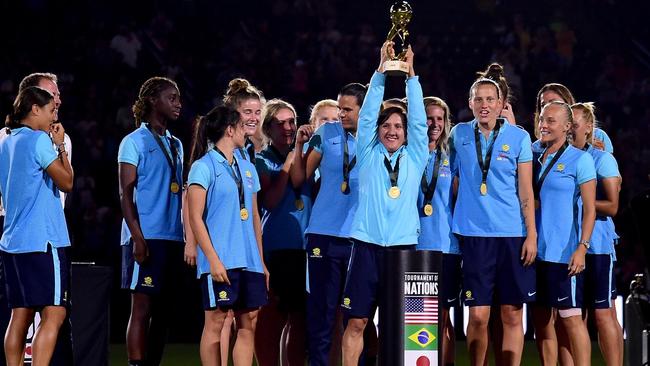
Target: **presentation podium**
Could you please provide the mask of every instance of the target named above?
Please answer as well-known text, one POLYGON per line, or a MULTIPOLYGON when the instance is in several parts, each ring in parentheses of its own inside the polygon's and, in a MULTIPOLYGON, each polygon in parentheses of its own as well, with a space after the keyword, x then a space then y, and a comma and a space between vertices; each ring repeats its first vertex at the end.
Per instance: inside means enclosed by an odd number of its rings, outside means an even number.
POLYGON ((413 251, 388 251, 384 258, 386 270, 380 283, 384 292, 379 308, 379 349, 378 362, 380 366, 434 366, 441 365, 441 335, 439 327, 439 296, 442 284, 441 280, 442 256, 440 252, 411 250, 413 251))

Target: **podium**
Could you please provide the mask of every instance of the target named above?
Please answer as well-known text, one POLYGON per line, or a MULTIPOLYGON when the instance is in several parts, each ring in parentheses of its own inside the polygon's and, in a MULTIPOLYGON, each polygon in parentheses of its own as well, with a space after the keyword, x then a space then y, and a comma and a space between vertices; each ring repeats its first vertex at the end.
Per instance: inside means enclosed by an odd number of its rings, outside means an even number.
POLYGON ((386 271, 383 275, 384 294, 379 305, 379 349, 378 362, 380 366, 436 366, 441 364, 441 335, 439 327, 439 296, 441 285, 442 253, 431 251, 403 251, 389 251, 384 257, 386 271))

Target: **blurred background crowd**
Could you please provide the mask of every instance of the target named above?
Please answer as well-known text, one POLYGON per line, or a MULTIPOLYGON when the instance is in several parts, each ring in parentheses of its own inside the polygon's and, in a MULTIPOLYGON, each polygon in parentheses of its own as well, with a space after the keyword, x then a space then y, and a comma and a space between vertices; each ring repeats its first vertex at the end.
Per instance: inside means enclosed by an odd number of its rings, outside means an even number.
MULTIPOLYGON (((66 213, 73 243, 73 260, 113 266, 119 279, 119 242, 121 214, 119 205, 116 157, 120 139, 135 128, 131 108, 141 82, 154 75, 168 76, 178 82, 182 95, 183 108, 180 121, 169 129, 189 147, 192 119, 218 103, 230 79, 240 76, 248 79, 270 98, 280 97, 296 105, 300 123, 307 122, 310 106, 320 99, 334 98, 342 85, 351 82, 367 83, 377 63, 379 49, 389 29, 389 1, 299 0, 249 1, 166 0, 160 1, 23 0, 0 2, 2 44, 0 55, 0 111, 3 116, 8 112, 22 77, 32 72, 52 72, 58 75, 63 104, 58 114, 73 142, 74 191, 68 198, 66 213)), ((623 178, 620 211, 615 220, 622 241, 618 247, 617 284, 623 295, 633 274, 646 268, 644 248, 650 236, 648 204, 650 177, 650 96, 650 27, 640 3, 615 0, 592 0, 527 2, 485 0, 436 2, 413 0, 414 17, 409 27, 417 71, 425 93, 446 99, 451 108, 454 122, 472 119, 467 103, 468 89, 477 72, 495 60, 503 65, 513 93, 512 103, 518 124, 531 132, 536 93, 543 84, 556 81, 569 87, 578 101, 595 101, 600 126, 610 135, 623 178)), ((392 80, 387 91, 403 95, 401 80, 392 80)), ((126 296, 116 307, 128 306, 126 296)), ((122 330, 112 334, 122 340, 122 330)))

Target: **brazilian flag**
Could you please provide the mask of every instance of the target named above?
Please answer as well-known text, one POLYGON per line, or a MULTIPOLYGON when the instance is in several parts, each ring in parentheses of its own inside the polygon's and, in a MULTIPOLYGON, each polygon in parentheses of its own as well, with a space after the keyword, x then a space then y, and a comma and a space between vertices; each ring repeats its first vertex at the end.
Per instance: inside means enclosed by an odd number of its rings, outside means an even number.
POLYGON ((405 350, 438 350, 438 326, 429 324, 409 324, 405 326, 404 332, 405 338, 404 340, 405 350))

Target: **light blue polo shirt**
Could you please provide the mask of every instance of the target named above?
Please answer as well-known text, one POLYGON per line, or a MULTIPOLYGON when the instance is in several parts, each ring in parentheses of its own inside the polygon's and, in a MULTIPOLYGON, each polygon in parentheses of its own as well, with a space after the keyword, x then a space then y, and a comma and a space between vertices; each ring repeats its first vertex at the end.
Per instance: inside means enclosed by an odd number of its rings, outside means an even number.
MULTIPOLYGON (((593 231, 591 237, 591 244, 587 254, 610 254, 614 253, 614 244, 618 237, 615 231, 614 223, 612 217, 597 214, 593 231)), ((606 200, 607 196, 601 183, 602 179, 620 177, 617 163, 614 157, 611 153, 597 149, 590 145, 587 151, 593 158, 595 165, 597 180, 596 200, 606 200)), ((582 207, 582 202, 580 199, 580 207, 582 207)))
MULTIPOLYGON (((206 200, 203 217, 212 245, 226 269, 262 267, 256 242, 253 248, 248 248, 252 243, 244 237, 245 226, 241 220, 238 190, 232 175, 234 166, 229 165, 226 159, 212 148, 208 153, 193 163, 189 173, 188 180, 189 185, 196 184, 206 189, 206 200)), ((198 246, 197 265, 197 277, 210 272, 209 262, 202 250, 198 246)), ((255 183, 254 181, 257 176, 249 169, 251 177, 246 177, 246 168, 244 168, 244 196, 249 196, 255 183)), ((250 215, 247 221, 252 223, 252 202, 248 198, 246 205, 250 215)))
POLYGON ((384 145, 379 142, 377 135, 377 120, 384 94, 385 75, 375 72, 372 78, 359 116, 357 142, 357 163, 359 167, 359 205, 354 217, 350 236, 357 240, 382 246, 409 245, 417 245, 420 229, 417 202, 421 177, 427 163, 428 145, 426 118, 421 87, 417 76, 406 78, 406 94, 409 100, 407 118, 408 145, 403 145, 390 157, 384 145), (388 191, 391 187, 389 174, 384 164, 384 157, 389 157, 390 165, 394 168, 398 158, 401 158, 397 184, 402 192, 396 200, 388 196, 388 191))
POLYGON ((341 190, 341 185, 343 181, 343 160, 344 150, 343 143, 347 143, 350 163, 356 155, 356 137, 343 129, 341 121, 322 124, 309 141, 309 147, 321 154, 321 160, 318 169, 320 173, 320 188, 314 203, 306 234, 318 234, 346 238, 350 237, 350 230, 358 204, 358 178, 359 166, 358 161, 351 170, 349 176, 349 194, 344 194, 341 190))
POLYGON ((59 157, 52 147, 52 142, 47 133, 39 130, 35 131, 27 127, 13 128, 10 134, 0 142, 0 192, 5 210, 5 218, 2 237, 0 243, 0 250, 10 253, 47 252, 48 243, 57 248, 71 246, 58 188, 45 170, 59 157))
MULTIPOLYGON (((124 137, 119 147, 118 156, 118 163, 127 163, 137 167, 137 180, 134 192, 134 202, 138 211, 140 226, 145 239, 154 239, 176 241, 183 241, 183 231, 181 221, 181 193, 172 193, 170 189, 172 173, 165 154, 171 154, 169 142, 173 142, 178 154, 175 173, 177 182, 182 185, 183 149, 181 141, 166 130, 165 137, 161 139, 167 151, 163 152, 147 127, 147 123, 142 123, 139 128, 124 137)), ((125 221, 122 220, 121 245, 127 245, 132 237, 125 221)))
MULTIPOLYGON (((281 249, 304 249, 306 244, 305 237, 305 230, 309 221, 312 208, 311 191, 312 185, 307 183, 303 184, 298 195, 304 206, 302 210, 298 210, 295 202, 297 198, 289 178, 280 202, 271 211, 265 208, 259 203, 262 208, 262 225, 264 249, 265 253, 281 249)), ((285 160, 272 151, 269 146, 256 155, 256 167, 259 176, 267 176, 271 179, 276 179, 280 173, 285 160)))
MULTIPOLYGON (((536 220, 538 235, 538 259, 545 261, 559 263, 569 263, 571 256, 577 248, 581 236, 580 229, 581 216, 579 210, 580 185, 596 178, 596 170, 591 155, 581 150, 569 145, 559 159, 548 173, 540 190, 540 208, 536 210, 536 220)), ((549 154, 544 163, 539 170, 536 179, 541 175, 556 154, 549 154)))
MULTIPOLYGON (((457 168, 459 179, 458 195, 454 211, 452 231, 462 236, 485 237, 523 237, 527 235, 524 219, 521 212, 517 186, 518 164, 532 161, 531 141, 527 132, 506 122, 502 124, 493 148, 490 167, 487 178, 487 195, 483 196, 480 192, 482 176, 476 153, 474 129, 478 121, 474 120, 470 122, 459 123, 452 129, 450 140, 452 159, 457 168)), ((484 162, 488 147, 494 136, 493 130, 487 139, 479 132, 484 162)))
MULTIPOLYGON (((451 206, 453 194, 453 189, 452 184, 454 173, 451 169, 452 165, 448 154, 442 152, 440 158, 439 172, 435 190, 431 203, 433 207, 433 212, 431 216, 426 216, 423 211, 424 201, 424 194, 420 185, 417 205, 420 218, 420 235, 418 239, 418 244, 416 248, 420 250, 434 250, 449 254, 460 254, 458 242, 455 236, 451 231, 452 219, 452 213, 451 206)), ((435 150, 430 153, 428 162, 425 171, 427 183, 431 181, 435 164, 435 160, 439 157, 435 150)))
POLYGON ((605 131, 599 128, 594 128, 593 134, 595 138, 600 140, 603 141, 604 147, 604 151, 608 152, 613 155, 613 146, 612 142, 610 138, 605 131))

